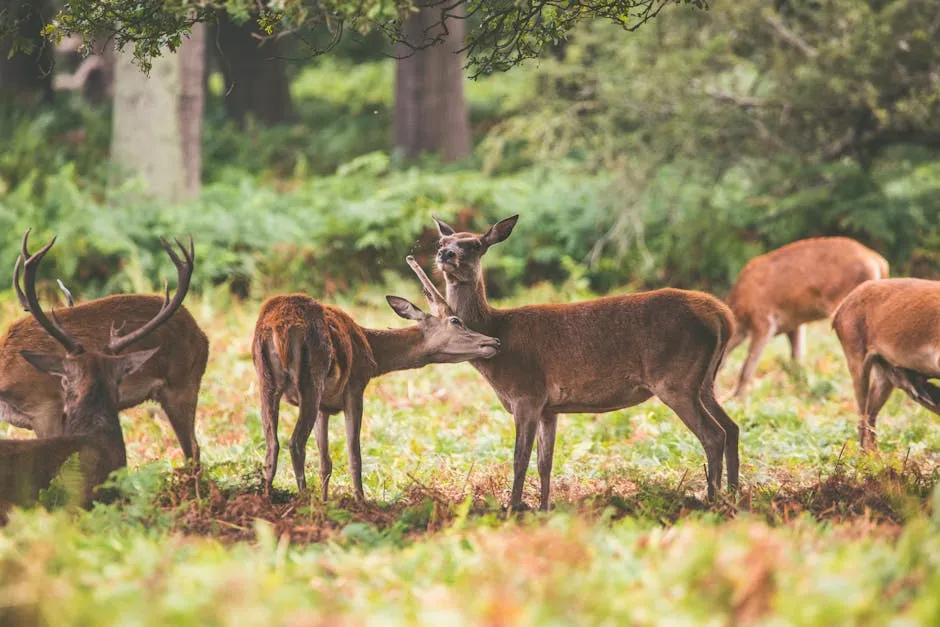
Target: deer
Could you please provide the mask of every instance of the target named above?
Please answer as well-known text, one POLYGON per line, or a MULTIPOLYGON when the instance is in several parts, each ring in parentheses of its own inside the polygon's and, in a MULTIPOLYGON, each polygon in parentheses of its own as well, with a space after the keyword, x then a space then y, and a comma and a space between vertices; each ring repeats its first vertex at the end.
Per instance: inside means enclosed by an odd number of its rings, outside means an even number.
POLYGON ((737 330, 729 345, 729 352, 749 338, 748 353, 743 365, 732 397, 742 397, 754 375, 761 354, 771 339, 779 334, 786 334, 791 348, 791 358, 794 363, 801 363, 804 354, 805 324, 830 317, 846 295, 863 282, 888 278, 890 265, 881 255, 853 239, 842 237, 819 237, 799 240, 752 259, 745 265, 728 295, 727 302, 736 318, 737 330))
POLYGON ((537 466, 540 478, 540 508, 548 511, 551 500, 551 475, 558 414, 582 412, 605 413, 636 405, 655 396, 673 410, 704 446, 707 464, 707 497, 711 501, 721 486, 722 458, 726 458, 729 488, 736 489, 739 481, 738 427, 715 399, 714 382, 735 326, 730 309, 718 299, 705 293, 667 288, 565 304, 540 304, 504 309, 493 308, 487 301, 481 259, 491 247, 508 238, 520 216, 515 215, 495 223, 483 235, 457 231, 434 216, 440 236, 435 260, 446 280, 446 301, 469 328, 500 339, 501 351, 491 359, 469 362, 490 384, 504 408, 514 416, 515 432, 511 510, 527 509, 522 501, 524 482, 534 442, 538 436, 537 466))
POLYGON ((935 414, 940 414, 940 388, 927 380, 940 377, 940 282, 913 278, 893 278, 861 284, 846 296, 833 315, 832 326, 840 342, 852 379, 859 415, 858 429, 860 446, 864 450, 877 450, 876 423, 877 417, 894 388, 899 388, 916 402, 935 414))
MULTIPOLYGON (((123 378, 119 387, 118 410, 125 410, 147 401, 156 401, 164 411, 176 435, 185 458, 198 466, 200 450, 195 433, 195 417, 201 381, 207 365, 209 345, 208 339, 187 309, 180 305, 169 320, 141 339, 140 349, 162 349, 138 369, 123 378)), ((23 350, 64 355, 63 347, 30 315, 13 322, 0 341, 0 419, 17 427, 33 430, 40 439, 63 435, 63 401, 59 377, 36 371, 19 353, 23 350)), ((84 346, 105 346, 110 341, 108 327, 123 323, 130 328, 142 327, 161 311, 165 299, 155 294, 119 294, 73 305, 71 295, 60 281, 59 286, 65 293, 70 306, 57 314, 62 324, 84 346)), ((192 247, 188 252, 187 264, 180 264, 173 254, 181 286, 184 278, 188 289, 193 253, 192 247)), ((14 269, 14 289, 23 309, 29 313, 30 307, 18 283, 20 268, 18 259, 14 269)))
POLYGON ((420 368, 432 363, 456 363, 474 359, 490 359, 499 352, 500 340, 470 330, 456 315, 410 255, 406 261, 420 279, 431 313, 426 313, 405 298, 388 294, 386 301, 399 317, 418 323, 404 328, 380 330, 362 327, 340 308, 320 302, 304 294, 274 296, 263 303, 254 332, 252 354, 259 382, 262 420, 266 442, 266 453, 264 469, 265 494, 271 498, 279 451, 277 431, 281 398, 299 409, 299 416, 290 439, 289 449, 298 492, 306 492, 305 463, 307 441, 313 429, 319 453, 320 497, 326 503, 332 467, 328 444, 328 419, 333 414, 344 411, 349 468, 357 501, 364 501, 361 471, 360 432, 362 420, 364 391, 370 380, 389 372, 420 368))
POLYGON ((188 289, 194 261, 192 242, 188 251, 177 241, 182 257, 177 256, 165 240, 160 240, 179 270, 179 287, 171 300, 167 289, 163 304, 152 318, 135 330, 122 334, 125 325, 116 326, 112 323, 107 344, 100 350, 84 342, 67 330, 53 310, 48 317, 39 304, 35 287, 37 267, 55 242, 55 238, 34 254, 28 254, 28 230, 22 239, 23 287, 19 286, 19 258, 14 273, 17 290, 35 322, 65 352, 47 350, 44 344, 18 350, 20 357, 34 370, 59 381, 63 412, 61 436, 28 440, 0 440, 0 504, 27 505, 35 501, 40 491, 49 485, 67 459, 77 453, 82 481, 81 504, 87 508, 96 496, 95 491, 112 472, 126 466, 126 450, 119 419, 121 383, 154 357, 164 347, 160 346, 124 353, 133 344, 144 344, 143 340, 169 321, 180 307, 188 289))

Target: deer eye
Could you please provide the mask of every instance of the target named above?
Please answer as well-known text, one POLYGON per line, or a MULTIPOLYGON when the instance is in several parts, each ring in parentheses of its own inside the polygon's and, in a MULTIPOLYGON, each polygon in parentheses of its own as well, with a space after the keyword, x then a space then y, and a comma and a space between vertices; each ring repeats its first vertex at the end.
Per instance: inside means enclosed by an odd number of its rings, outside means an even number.
POLYGON ((462 321, 457 317, 451 317, 449 320, 451 324, 458 327, 462 327, 463 325, 462 321))

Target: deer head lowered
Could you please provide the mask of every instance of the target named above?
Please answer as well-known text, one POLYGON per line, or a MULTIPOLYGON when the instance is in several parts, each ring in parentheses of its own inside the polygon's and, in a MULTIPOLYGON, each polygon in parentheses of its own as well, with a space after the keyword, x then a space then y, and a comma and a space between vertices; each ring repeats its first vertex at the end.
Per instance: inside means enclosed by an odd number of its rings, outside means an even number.
POLYGON ((876 426, 877 416, 895 387, 899 388, 915 401, 935 414, 940 414, 940 388, 927 380, 940 377, 940 282, 922 279, 896 278, 863 283, 846 296, 833 315, 832 324, 841 344, 852 379, 859 415, 858 427, 860 444, 863 449, 877 449, 876 426))
POLYGON ((440 235, 437 262, 447 281, 446 301, 470 328, 502 340, 500 353, 491 359, 470 362, 485 377, 515 421, 514 475, 510 507, 520 509, 525 476, 536 434, 538 438, 538 467, 541 483, 541 508, 550 507, 550 479, 558 413, 587 412, 601 413, 635 405, 655 395, 671 408, 702 443, 707 459, 707 493, 711 499, 721 484, 722 456, 726 457, 729 487, 738 486, 738 428, 714 397, 714 379, 734 330, 732 311, 715 297, 700 292, 668 289, 561 305, 535 305, 502 310, 491 307, 486 299, 481 260, 490 247, 508 238, 519 216, 500 221, 483 234, 459 233, 435 217, 440 235))
POLYGON ((785 333, 790 341, 792 359, 798 363, 802 358, 806 323, 829 317, 848 293, 865 281, 888 278, 889 263, 879 254, 856 241, 845 237, 821 237, 800 240, 750 260, 744 267, 728 295, 727 302, 735 316, 737 330, 729 346, 729 352, 749 337, 748 354, 742 368, 734 396, 743 394, 756 369, 762 351, 775 335, 785 333))
POLYGON ((319 454, 321 498, 326 501, 332 469, 327 440, 329 415, 344 411, 350 470, 357 499, 364 499, 361 475, 360 432, 365 388, 372 378, 389 372, 422 367, 430 363, 448 363, 490 358, 499 351, 500 340, 469 330, 455 314, 414 260, 410 256, 407 261, 420 279, 432 313, 426 313, 404 298, 387 295, 387 302, 399 316, 418 323, 402 329, 379 330, 362 327, 338 307, 322 304, 303 294, 272 297, 263 304, 255 329, 252 352, 260 386, 262 417, 267 446, 265 465, 265 490, 270 497, 279 451, 277 432, 280 399, 284 395, 290 404, 299 407, 299 417, 290 440, 291 460, 299 492, 306 490, 304 468, 307 440, 314 427, 319 454))
POLYGON ((39 304, 35 289, 36 273, 39 263, 55 242, 55 238, 33 255, 28 254, 28 230, 22 240, 23 286, 19 286, 20 258, 15 266, 14 281, 22 302, 38 325, 65 350, 65 354, 21 350, 20 355, 36 370, 59 379, 63 407, 62 436, 35 440, 0 440, 0 502, 24 504, 34 501, 40 489, 46 488, 67 458, 78 452, 84 487, 84 503, 90 502, 94 488, 102 483, 111 472, 126 465, 126 453, 118 415, 120 405, 119 387, 124 378, 138 370, 159 351, 159 347, 121 354, 125 349, 140 341, 166 322, 180 306, 187 292, 194 262, 192 239, 188 250, 177 242, 182 254, 182 260, 164 240, 163 246, 178 268, 179 286, 172 300, 167 289, 162 307, 150 320, 137 329, 122 335, 120 327, 111 326, 107 345, 100 351, 85 345, 68 331, 52 311, 48 317, 39 304))

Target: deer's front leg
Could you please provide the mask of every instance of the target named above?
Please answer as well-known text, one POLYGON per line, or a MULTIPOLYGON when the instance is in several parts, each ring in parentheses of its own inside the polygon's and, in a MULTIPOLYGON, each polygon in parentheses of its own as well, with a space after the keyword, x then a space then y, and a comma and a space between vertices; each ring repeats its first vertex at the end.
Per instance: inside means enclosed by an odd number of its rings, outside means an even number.
POLYGON ((360 501, 364 501, 364 493, 362 483, 362 465, 360 443, 360 436, 363 408, 363 389, 349 390, 346 395, 344 412, 347 443, 349 469, 353 481, 356 497, 360 501))
POLYGON ((329 420, 329 414, 321 410, 317 417, 314 432, 319 454, 319 469, 321 493, 321 500, 325 503, 328 497, 328 487, 332 472, 332 463, 329 450, 328 430, 329 420))
POLYGON ((516 511, 524 509, 522 500, 525 478, 539 421, 541 417, 541 411, 534 409, 530 406, 520 404, 514 407, 515 435, 514 460, 514 477, 509 509, 516 511))
POLYGON ((538 430, 538 442, 537 461, 541 484, 540 509, 548 512, 551 502, 550 490, 553 459, 553 452, 556 434, 557 414, 547 411, 542 414, 538 430))

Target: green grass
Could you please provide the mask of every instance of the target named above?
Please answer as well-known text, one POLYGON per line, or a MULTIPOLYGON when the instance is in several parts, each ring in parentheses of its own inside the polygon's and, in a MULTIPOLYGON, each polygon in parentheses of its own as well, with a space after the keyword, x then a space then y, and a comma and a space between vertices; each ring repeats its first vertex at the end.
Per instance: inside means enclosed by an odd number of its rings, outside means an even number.
MULTIPOLYGON (((553 513, 505 519, 511 469, 512 421, 480 376, 468 365, 434 366, 375 379, 367 392, 362 436, 366 506, 352 502, 341 416, 334 417, 330 430, 334 467, 330 504, 291 498, 295 489, 286 446, 297 410, 282 407, 282 453, 276 483, 282 497, 270 506, 257 494, 264 452, 250 344, 257 303, 235 304, 204 298, 188 305, 211 339, 211 354, 197 419, 205 471, 197 486, 187 474, 171 470, 183 460, 171 428, 146 405, 122 415, 131 469, 118 479, 126 495, 124 503, 86 511, 16 511, 0 534, 0 622, 109 625, 350 624, 868 624, 937 624, 940 616, 940 520, 933 518, 932 491, 940 458, 940 425, 933 416, 896 392, 879 420, 880 453, 859 454, 851 383, 836 339, 825 322, 810 326, 805 369, 790 366, 785 339, 777 338, 764 355, 748 401, 724 404, 742 429, 741 498, 704 505, 703 451, 693 436, 658 400, 615 413, 561 416, 555 453, 553 513)), ((372 291, 340 302, 365 325, 384 326, 403 324, 372 291)), ((580 291, 535 289, 515 301, 571 300, 580 291)), ((738 348, 720 375, 719 392, 730 390, 744 356, 738 348)), ((308 482, 317 486, 316 449, 312 437, 308 449, 308 482)), ((525 500, 537 505, 537 474, 533 458, 525 500)), ((419 300, 417 288, 405 283, 394 292, 419 300)), ((2 425, 0 435, 25 438, 30 434, 2 425)), ((9 304, 3 310, 3 326, 19 313, 9 304)))

